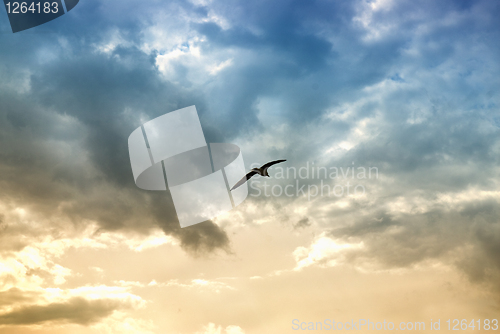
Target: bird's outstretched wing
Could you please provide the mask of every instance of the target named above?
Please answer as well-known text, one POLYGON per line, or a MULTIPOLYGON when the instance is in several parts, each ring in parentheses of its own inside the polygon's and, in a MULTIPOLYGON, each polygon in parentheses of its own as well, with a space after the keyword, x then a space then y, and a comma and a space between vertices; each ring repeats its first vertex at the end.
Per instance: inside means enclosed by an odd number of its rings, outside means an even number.
POLYGON ((232 190, 237 188, 243 184, 253 176, 258 173, 256 172, 252 171, 248 173, 239 181, 229 190, 233 191, 232 190))
POLYGON ((264 173, 265 173, 266 170, 273 165, 279 163, 286 161, 287 160, 277 160, 275 161, 269 162, 265 164, 261 167, 264 173))

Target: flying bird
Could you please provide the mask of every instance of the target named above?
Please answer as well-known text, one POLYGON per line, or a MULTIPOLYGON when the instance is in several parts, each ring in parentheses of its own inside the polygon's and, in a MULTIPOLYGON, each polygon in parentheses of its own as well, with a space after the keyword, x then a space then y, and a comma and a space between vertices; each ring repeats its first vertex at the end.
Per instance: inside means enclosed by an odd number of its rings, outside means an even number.
POLYGON ((252 168, 250 172, 248 173, 239 181, 231 188, 231 191, 237 188, 243 184, 253 176, 257 174, 264 176, 271 177, 268 173, 268 168, 272 166, 273 165, 286 161, 287 160, 278 160, 270 162, 269 162, 265 164, 258 168, 252 168))

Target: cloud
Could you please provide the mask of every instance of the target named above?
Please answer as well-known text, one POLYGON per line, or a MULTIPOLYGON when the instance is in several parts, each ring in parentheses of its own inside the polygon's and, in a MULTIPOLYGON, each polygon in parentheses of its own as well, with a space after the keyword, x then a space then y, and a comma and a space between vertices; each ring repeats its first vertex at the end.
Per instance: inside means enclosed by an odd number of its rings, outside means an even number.
POLYGON ((97 322, 106 317, 110 316, 115 310, 131 307, 117 300, 107 299, 100 299, 90 300, 80 297, 74 297, 64 302, 52 303, 45 305, 33 305, 22 307, 6 313, 0 314, 0 325, 31 325, 46 322, 52 322, 73 323, 83 325, 88 325, 97 322))
MULTIPOLYGON (((2 162, 0 167, 3 189, 1 201, 8 202, 16 198, 16 205, 40 214, 40 220, 58 218, 80 224, 90 220, 97 223, 105 230, 126 229, 146 233, 157 225, 166 233, 182 241, 180 245, 193 254, 228 247, 227 238, 222 230, 210 222, 203 223, 208 227, 194 228, 186 235, 179 227, 169 193, 156 194, 140 191, 133 183, 126 143, 127 138, 131 131, 145 121, 188 104, 203 105, 197 95, 162 79, 151 50, 149 55, 137 48, 146 46, 138 37, 136 22, 124 22, 101 11, 106 7, 97 5, 98 10, 90 15, 87 11, 90 7, 82 6, 81 15, 103 16, 90 30, 103 28, 102 38, 90 38, 81 45, 75 41, 74 30, 64 30, 57 42, 41 37, 45 42, 31 44, 25 58, 24 66, 12 57, 18 50, 16 45, 7 45, 8 52, 2 52, 1 58, 11 63, 9 68, 0 68, 2 79, 0 110, 2 141, 0 152, 2 162), (27 54, 37 54, 48 51, 52 56, 41 59, 31 58, 27 54), (23 80, 16 85, 18 75, 21 71, 23 80)), ((82 23, 81 29, 88 31, 89 25, 82 23)), ((134 7, 133 1, 122 6, 134 7)), ((81 23, 77 18, 74 23, 77 27, 81 23)))
POLYGON ((225 283, 216 281, 212 281, 203 279, 194 279, 189 283, 181 283, 176 280, 172 280, 168 282, 164 283, 157 283, 153 280, 148 286, 166 286, 164 287, 172 286, 176 286, 186 288, 192 288, 205 289, 213 291, 219 293, 221 289, 236 290, 233 287, 225 283))
POLYGON ((222 326, 218 326, 213 323, 209 323, 208 325, 204 326, 203 330, 195 333, 198 334, 244 334, 244 331, 238 326, 231 325, 226 327, 225 330, 222 326))
MULTIPOLYGON (((214 241, 200 247, 206 250, 227 246, 223 234, 215 225, 193 230, 186 236, 182 236, 184 231, 179 228, 172 203, 168 206, 169 194, 150 194, 137 190, 132 181, 125 143, 129 130, 122 128, 119 135, 110 128, 98 130, 98 123, 85 125, 79 116, 58 115, 51 111, 41 110, 35 111, 28 107, 17 106, 18 110, 4 104, 1 109, 8 112, 3 116, 7 119, 2 130, 6 142, 14 143, 1 149, 2 158, 2 178, 5 182, 3 200, 8 201, 15 197, 21 196, 25 200, 17 201, 17 205, 39 213, 41 218, 68 217, 76 223, 86 220, 94 220, 106 230, 114 230, 126 228, 146 231, 155 225, 161 227, 166 233, 183 239, 182 246, 194 251, 198 249, 191 241, 203 242, 213 234, 214 241), (152 209, 160 203, 165 208, 161 210, 152 209), (58 213, 51 210, 55 206, 59 207, 58 213), (193 238, 197 230, 200 234, 199 238, 193 238), (94 151, 92 142, 96 145, 94 151), (114 158, 108 152, 113 152, 114 158), (130 203, 137 203, 133 207, 130 203), (106 181, 100 182, 103 177, 106 181)), ((15 98, 12 105, 20 101, 15 98)), ((48 90, 50 85, 44 85, 48 90)), ((30 96, 36 93, 32 90, 30 96)), ((49 95, 55 93, 47 91, 49 95)), ((2 102, 9 102, 8 98, 2 102)), ((77 106, 81 102, 74 102, 77 106)), ((121 116, 117 116, 118 123, 121 116)))
POLYGON ((310 248, 300 247, 295 250, 293 254, 297 263, 295 270, 300 270, 306 267, 313 265, 328 266, 332 267, 346 262, 345 253, 349 252, 349 251, 362 249, 364 246, 362 242, 355 244, 342 243, 321 235, 310 248))
POLYGON ((17 303, 21 303, 32 302, 36 300, 40 296, 40 292, 34 291, 24 291, 18 288, 14 287, 0 292, 0 308, 13 305, 17 303))
POLYGON ((128 287, 101 286, 86 286, 73 289, 45 288, 38 286, 29 287, 22 289, 15 287, 0 292, 0 325, 10 326, 43 324, 47 322, 53 324, 76 324, 86 326, 99 323, 115 316, 115 312, 120 313, 144 307, 146 302, 141 298, 128 292, 128 287))
POLYGON ((200 290, 204 290, 213 291, 219 294, 222 289, 235 290, 235 288, 227 284, 222 282, 214 281, 203 279, 193 279, 189 282, 184 283, 179 281, 178 279, 173 279, 166 282, 161 282, 159 283, 155 280, 150 281, 147 285, 140 282, 134 281, 115 281, 116 284, 123 287, 136 287, 140 288, 149 287, 179 287, 189 289, 195 288, 200 290))
POLYGON ((455 267, 462 271, 472 282, 485 284, 498 293, 499 289, 498 282, 500 271, 498 246, 499 228, 497 219, 499 212, 498 198, 475 201, 473 197, 459 206, 444 208, 429 208, 424 212, 392 214, 371 212, 355 219, 353 223, 341 224, 318 236, 309 247, 297 247, 293 254, 296 262, 295 270, 301 270, 310 266, 331 267, 342 265, 352 266, 363 272, 409 270, 421 267, 447 268, 455 267))
POLYGON ((304 228, 310 226, 311 224, 309 220, 310 219, 306 217, 299 220, 294 226, 294 228, 304 228))

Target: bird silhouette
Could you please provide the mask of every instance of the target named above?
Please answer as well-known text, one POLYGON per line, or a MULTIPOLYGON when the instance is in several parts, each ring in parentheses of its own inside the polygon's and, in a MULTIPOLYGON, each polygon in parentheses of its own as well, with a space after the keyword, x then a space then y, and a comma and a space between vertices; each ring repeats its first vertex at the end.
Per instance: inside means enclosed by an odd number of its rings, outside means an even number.
POLYGON ((287 160, 278 160, 270 162, 269 162, 265 164, 258 168, 252 168, 250 172, 249 172, 239 181, 231 188, 231 191, 237 188, 243 184, 252 177, 257 174, 264 176, 271 177, 268 173, 268 168, 278 163, 280 163, 285 161, 287 160))

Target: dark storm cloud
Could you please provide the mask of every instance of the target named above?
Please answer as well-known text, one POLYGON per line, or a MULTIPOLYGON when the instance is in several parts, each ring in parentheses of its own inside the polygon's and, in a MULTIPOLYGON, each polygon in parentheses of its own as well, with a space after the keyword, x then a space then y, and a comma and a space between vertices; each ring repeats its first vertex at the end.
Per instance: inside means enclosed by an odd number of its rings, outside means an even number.
POLYGON ((32 93, 39 105, 58 110, 74 117, 87 127, 86 146, 90 153, 94 164, 113 182, 120 184, 133 184, 130 174, 130 166, 125 163, 128 159, 128 149, 126 145, 128 136, 140 124, 137 113, 143 113, 152 119, 188 102, 182 91, 169 84, 161 81, 151 59, 135 48, 118 50, 112 55, 120 58, 123 63, 118 63, 111 58, 103 55, 95 56, 87 54, 83 57, 73 56, 70 63, 57 64, 32 77, 32 93), (125 119, 123 114, 127 108, 131 110, 131 119, 125 119), (130 70, 123 64, 129 61, 135 65, 130 70))
MULTIPOLYGON (((154 55, 146 55, 134 46, 117 48, 109 56, 96 52, 94 44, 100 42, 109 29, 120 28, 120 33, 132 43, 139 40, 140 30, 138 26, 145 13, 136 10, 137 16, 127 19, 112 11, 106 14, 99 9, 105 5, 93 0, 83 5, 68 29, 63 21, 46 26, 52 33, 36 35, 2 35, 2 71, 8 75, 4 80, 15 84, 0 91, 0 152, 2 187, 2 198, 50 217, 54 212, 54 207, 59 207, 58 214, 63 213, 76 223, 84 219, 96 220, 104 229, 116 230, 122 228, 145 230, 154 225, 160 226, 166 233, 177 236, 188 252, 209 251, 219 248, 227 248, 227 235, 211 222, 204 222, 202 227, 192 229, 187 234, 180 228, 168 193, 157 194, 142 191, 136 188, 131 173, 127 144, 128 135, 143 121, 140 117, 151 119, 170 111, 194 104, 204 106, 199 93, 187 91, 161 79, 154 62, 154 55), (15 85, 26 72, 30 93, 22 93, 23 88, 15 85), (61 38, 67 42, 67 48, 60 45, 61 38), (87 24, 90 17, 95 24, 87 24)), ((138 3, 126 2, 115 10, 137 7, 138 3)), ((193 6, 181 4, 189 9, 193 6)))
POLYGON ((90 300, 80 297, 74 297, 65 302, 52 303, 47 305, 33 305, 22 307, 0 315, 0 325, 26 325, 39 324, 45 322, 52 322, 73 323, 83 325, 88 325, 99 321, 106 317, 110 316, 115 310, 124 308, 129 306, 118 300, 110 299, 98 299, 90 300))

